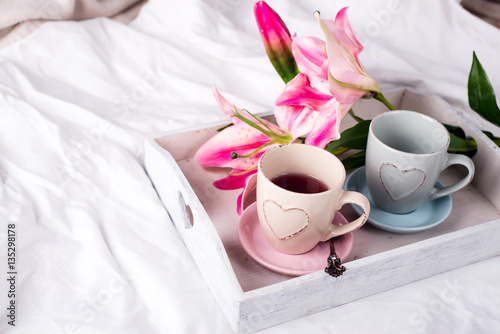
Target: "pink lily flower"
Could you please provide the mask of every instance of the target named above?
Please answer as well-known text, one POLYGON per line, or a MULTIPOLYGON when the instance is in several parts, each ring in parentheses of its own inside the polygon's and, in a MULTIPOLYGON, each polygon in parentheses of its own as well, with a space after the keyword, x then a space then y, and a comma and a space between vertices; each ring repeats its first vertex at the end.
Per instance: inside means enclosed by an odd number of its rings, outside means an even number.
POLYGON ((371 97, 375 94, 380 92, 376 81, 369 76, 359 61, 358 54, 362 51, 363 47, 355 37, 346 15, 347 7, 339 11, 334 22, 330 20, 322 20, 318 12, 314 14, 318 21, 320 26, 326 37, 326 53, 328 57, 329 69, 328 73, 329 91, 339 102, 347 104, 353 103, 361 97, 371 97))
POLYGON ((317 89, 311 86, 309 80, 305 74, 300 73, 291 81, 287 85, 283 93, 279 95, 275 103, 276 105, 274 111, 277 120, 281 127, 289 130, 294 137, 300 137, 306 135, 305 144, 313 145, 324 149, 330 141, 340 138, 340 122, 350 109, 353 104, 343 104, 338 101, 330 94, 324 94, 317 89))
MULTIPOLYGON (((232 125, 219 132, 198 149, 195 155, 195 159, 199 165, 206 167, 227 167, 232 169, 228 176, 214 182, 215 187, 226 190, 244 188, 248 179, 251 175, 256 173, 258 161, 262 154, 272 147, 282 144, 290 143, 295 139, 290 134, 274 124, 266 120, 255 116, 244 110, 238 108, 230 104, 213 86, 213 93, 220 107, 224 113, 231 117, 232 125)), ((237 208, 238 214, 241 214, 241 193, 237 202, 237 208)))
POLYGON ((293 79, 298 72, 297 65, 293 56, 291 48, 292 46, 292 38, 286 25, 277 13, 263 1, 258 1, 254 6, 254 12, 256 20, 266 51, 271 62, 279 74, 286 83, 293 79))
POLYGON ((331 141, 340 138, 340 122, 359 98, 377 96, 381 95, 375 80, 370 78, 360 63, 358 57, 363 48, 353 33, 346 15, 347 8, 342 9, 337 15, 335 22, 320 19, 319 13, 314 13, 326 37, 326 43, 315 37, 291 37, 286 26, 278 15, 264 1, 258 1, 254 8, 261 35, 269 57, 276 69, 287 85, 276 101, 274 111, 278 126, 230 104, 214 87, 213 92, 223 112, 231 117, 232 124, 207 141, 196 153, 195 158, 199 165, 231 168, 231 172, 225 177, 213 183, 218 189, 234 189, 243 188, 243 192, 238 196, 237 207, 238 214, 242 213, 242 197, 257 169, 258 162, 263 153, 272 147, 283 144, 301 141, 305 136, 305 143, 323 148, 331 141))
POLYGON ((364 49, 353 33, 346 15, 347 8, 343 8, 337 15, 335 22, 319 19, 319 14, 315 13, 325 34, 327 39, 326 43, 315 37, 292 37, 292 51, 300 73, 294 80, 290 81, 284 91, 276 100, 275 115, 286 114, 288 122, 294 126, 301 126, 301 131, 309 130, 305 143, 324 148, 331 141, 340 138, 340 122, 352 106, 359 98, 371 96, 379 91, 376 81, 368 76, 359 61, 358 54, 364 49))

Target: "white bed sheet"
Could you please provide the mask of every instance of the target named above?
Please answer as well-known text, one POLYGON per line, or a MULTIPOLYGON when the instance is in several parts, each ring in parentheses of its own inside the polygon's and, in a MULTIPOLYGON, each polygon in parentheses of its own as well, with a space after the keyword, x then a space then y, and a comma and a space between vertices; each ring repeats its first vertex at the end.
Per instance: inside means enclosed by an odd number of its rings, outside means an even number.
MULTIPOLYGON (((27 38, 0 51, 0 177, 1 265, 7 275, 6 241, 8 224, 16 224, 16 327, 7 323, 7 279, 0 279, 1 313, 0 333, 232 333, 142 168, 143 137, 198 127, 224 119, 210 92, 213 83, 236 104, 255 112, 268 110, 284 86, 267 59, 253 17, 253 2, 240 0, 149 1, 133 23, 126 26, 108 19, 47 23, 27 38)), ((500 73, 497 65, 500 53, 500 31, 466 12, 454 0, 430 1, 292 1, 267 1, 298 35, 322 35, 311 13, 319 9, 324 18, 332 18, 343 5, 350 5, 349 16, 352 26, 366 47, 360 58, 383 90, 405 87, 424 94, 437 94, 454 103, 466 103, 466 81, 474 49, 500 93, 500 73)), ((261 333, 500 333, 500 257, 480 262, 265 330, 261 333)))

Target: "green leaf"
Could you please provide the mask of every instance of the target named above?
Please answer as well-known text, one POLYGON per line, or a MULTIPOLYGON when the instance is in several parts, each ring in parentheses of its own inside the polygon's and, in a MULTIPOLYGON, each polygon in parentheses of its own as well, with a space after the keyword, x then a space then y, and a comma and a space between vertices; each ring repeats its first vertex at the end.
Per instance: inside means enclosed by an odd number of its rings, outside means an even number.
POLYGON ((496 102, 495 94, 490 81, 485 71, 475 53, 473 51, 473 60, 468 81, 468 94, 469 106, 481 116, 485 119, 494 124, 500 127, 500 111, 496 102))
POLYGON ((461 138, 450 132, 450 144, 448 150, 449 153, 455 153, 464 154, 470 157, 474 156, 477 151, 477 144, 473 138, 469 137, 465 138, 461 138))
POLYGON ((498 146, 500 146, 500 138, 493 135, 494 134, 488 131, 483 131, 485 130, 481 131, 492 141, 498 146))
POLYGON ((340 148, 364 150, 366 149, 369 127, 372 120, 364 120, 357 124, 352 127, 345 130, 341 133, 341 136, 338 140, 332 141, 327 145, 325 149, 330 152, 332 152, 340 148))
POLYGON ((443 123, 443 124, 451 135, 452 134, 460 138, 465 139, 466 137, 464 130, 460 127, 446 124, 443 123))
POLYGON ((346 170, 349 171, 360 167, 365 165, 365 161, 366 151, 363 151, 356 153, 348 157, 343 159, 342 162, 343 163, 346 170))
POLYGON ((482 132, 489 138, 493 140, 493 139, 497 138, 493 135, 494 134, 488 131, 483 130, 482 132))

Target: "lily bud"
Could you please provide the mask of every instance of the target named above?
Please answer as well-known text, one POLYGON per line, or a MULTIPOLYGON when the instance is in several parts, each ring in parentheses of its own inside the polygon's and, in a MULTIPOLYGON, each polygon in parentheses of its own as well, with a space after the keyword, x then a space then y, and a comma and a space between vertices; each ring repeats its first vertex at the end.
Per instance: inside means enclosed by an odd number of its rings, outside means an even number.
POLYGON ((292 39, 289 31, 285 24, 277 13, 263 1, 258 1, 254 7, 254 12, 258 27, 267 53, 270 60, 274 67, 286 84, 299 73, 296 62, 292 53, 292 39))

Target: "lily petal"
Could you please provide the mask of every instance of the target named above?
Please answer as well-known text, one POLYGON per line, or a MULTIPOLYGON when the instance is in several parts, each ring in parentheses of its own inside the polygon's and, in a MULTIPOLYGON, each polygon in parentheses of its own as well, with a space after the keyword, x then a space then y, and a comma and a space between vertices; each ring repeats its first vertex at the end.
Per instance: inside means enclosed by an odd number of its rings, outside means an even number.
POLYGON ((195 155, 195 160, 199 165, 204 166, 230 167, 236 169, 247 170, 257 166, 257 162, 261 154, 258 153, 248 158, 231 159, 231 155, 233 151, 240 155, 245 155, 249 154, 263 145, 269 143, 271 139, 257 130, 249 126, 245 123, 238 123, 221 131, 211 138, 203 145, 199 148, 195 155))
MULTIPOLYGON (((212 92, 220 108, 226 115, 231 116, 234 114, 235 107, 238 112, 243 112, 238 108, 232 104, 220 94, 215 85, 212 88, 212 92)), ((241 121, 236 118, 232 117, 231 119, 234 125, 235 124, 241 121)))
POLYGON ((239 195, 237 199, 236 206, 237 213, 240 217, 243 212, 242 207, 242 202, 244 189, 239 195))
MULTIPOLYGON (((357 59, 357 55, 363 50, 363 46, 361 44, 357 39, 354 34, 347 16, 347 11, 348 7, 343 7, 337 14, 334 22, 338 25, 351 41, 352 43, 345 44, 351 54, 357 59)), ((358 64, 362 65, 358 61, 358 64)))
POLYGON ((318 112, 312 108, 305 106, 285 105, 283 106, 275 106, 274 111, 277 121, 279 120, 280 127, 287 130, 291 135, 294 139, 305 136, 310 132, 313 127, 317 117, 318 112))
POLYGON ((336 99, 332 98, 320 111, 316 122, 310 133, 305 140, 305 144, 313 145, 324 149, 329 142, 340 138, 340 123, 343 117, 344 117, 353 104, 345 104, 339 103, 336 99))
MULTIPOLYGON (((244 122, 236 117, 231 117, 235 115, 235 111, 241 115, 245 118, 252 120, 254 119, 254 116, 250 115, 247 111, 239 108, 229 102, 225 97, 220 94, 215 85, 212 88, 213 94, 222 111, 229 116, 233 124, 243 123, 244 122)), ((268 121, 261 118, 257 118, 259 122, 266 125, 270 130, 276 133, 282 132, 281 129, 271 122, 268 121)))
POLYGON ((229 175, 225 177, 214 182, 213 184, 216 188, 224 190, 230 190, 242 188, 246 185, 246 179, 258 171, 255 169, 247 172, 246 170, 233 169, 229 175))
POLYGON ((318 110, 328 101, 333 97, 322 93, 320 91, 310 86, 309 80, 304 74, 300 73, 291 81, 287 85, 283 93, 280 94, 275 102, 276 106, 293 105, 307 106, 311 108, 318 110))
POLYGON ((377 84, 375 80, 370 78, 358 61, 356 52, 359 48, 347 34, 342 29, 338 24, 332 21, 321 19, 317 11, 315 15, 326 38, 326 49, 329 62, 329 76, 330 92, 339 102, 347 104, 353 103, 360 97, 373 95, 376 92, 380 92, 377 84))
POLYGON ((329 94, 328 76, 328 72, 323 70, 324 64, 328 64, 328 59, 325 50, 325 42, 315 37, 294 37, 292 43, 292 51, 297 62, 300 72, 306 75, 311 83, 311 85, 325 94, 329 94))
POLYGON ((315 37, 302 36, 292 38, 292 51, 298 67, 299 71, 309 76, 319 76, 321 73, 321 67, 323 63, 327 58, 325 51, 325 42, 320 39, 315 37))
POLYGON ((341 79, 336 79, 330 72, 329 77, 329 85, 330 93, 339 100, 339 102, 347 104, 352 104, 362 97, 372 97, 375 92, 380 92, 376 81, 368 77, 352 72, 347 71, 337 75, 341 79))

